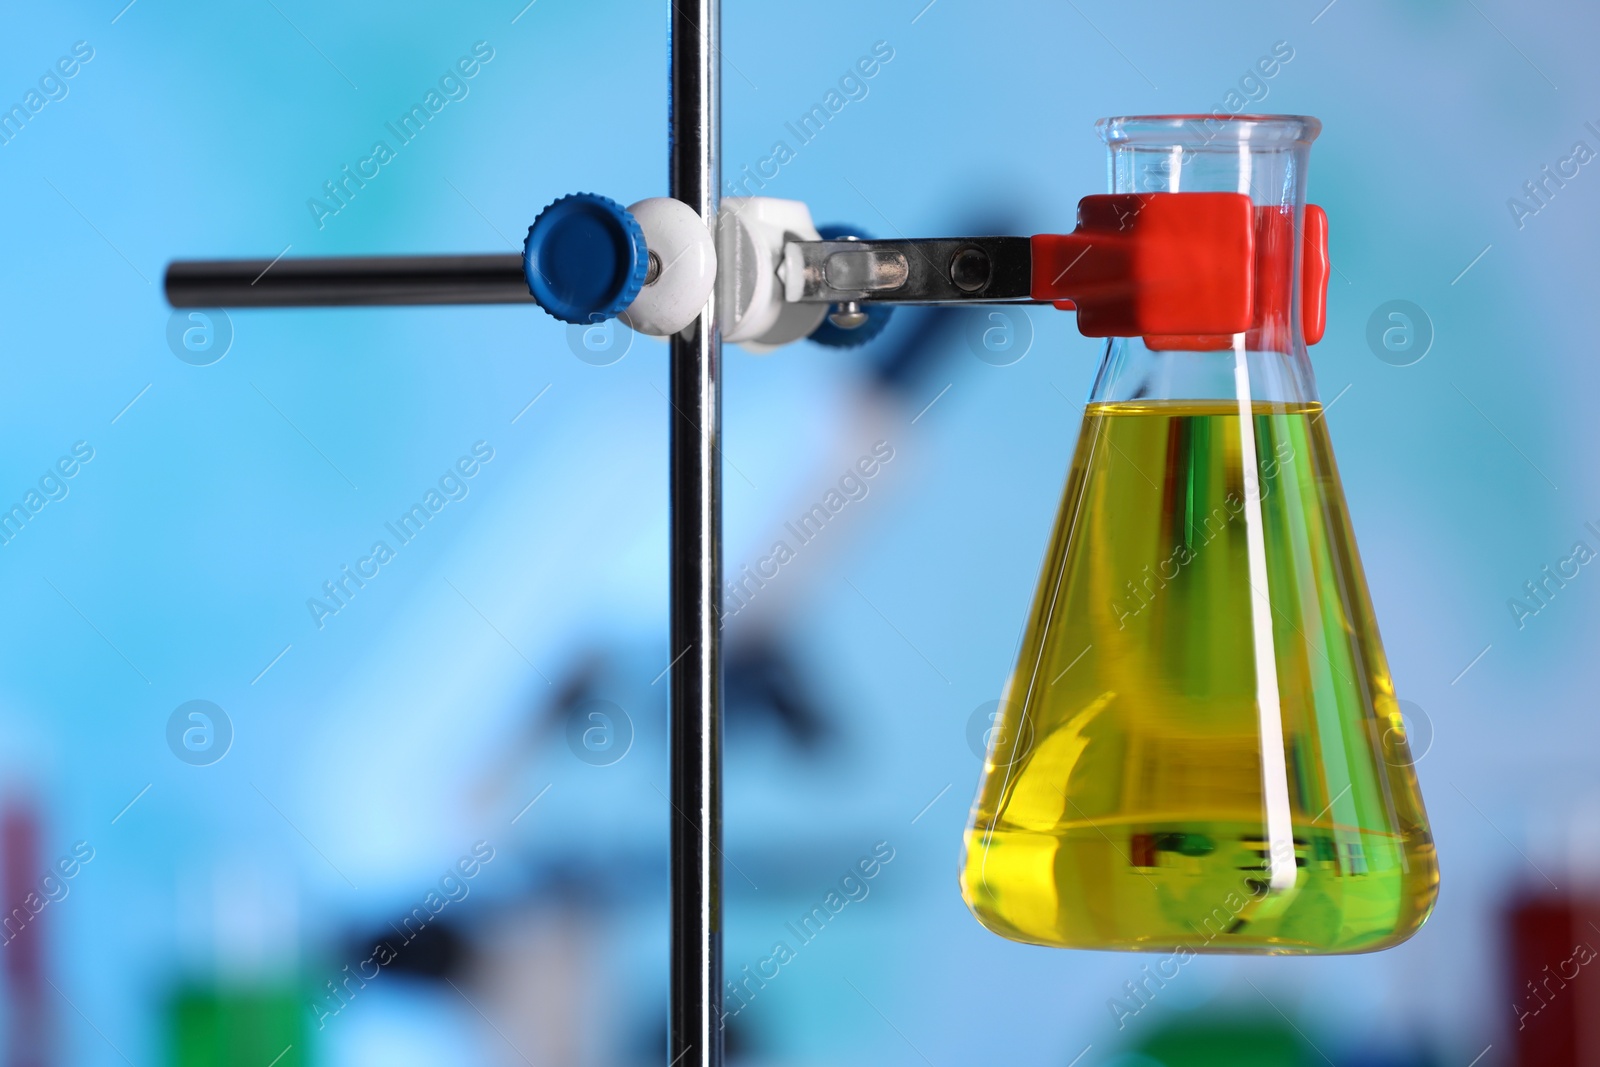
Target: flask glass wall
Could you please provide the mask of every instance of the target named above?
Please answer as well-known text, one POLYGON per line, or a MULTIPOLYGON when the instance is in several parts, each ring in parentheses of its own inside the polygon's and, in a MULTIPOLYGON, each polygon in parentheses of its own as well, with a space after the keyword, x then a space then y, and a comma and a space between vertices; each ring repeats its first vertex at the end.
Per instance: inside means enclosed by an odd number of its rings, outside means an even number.
POLYGON ((1370 951, 1400 942, 1422 925, 1436 897, 1438 866, 1300 330, 1299 249, 1307 154, 1319 124, 1303 117, 1179 117, 1103 120, 1115 192, 1243 191, 1257 204, 1257 315, 1251 330, 1231 337, 1112 338, 1093 387, 1019 657, 1002 699, 965 842, 962 893, 979 920, 1003 937, 1078 948, 1302 953, 1370 951))

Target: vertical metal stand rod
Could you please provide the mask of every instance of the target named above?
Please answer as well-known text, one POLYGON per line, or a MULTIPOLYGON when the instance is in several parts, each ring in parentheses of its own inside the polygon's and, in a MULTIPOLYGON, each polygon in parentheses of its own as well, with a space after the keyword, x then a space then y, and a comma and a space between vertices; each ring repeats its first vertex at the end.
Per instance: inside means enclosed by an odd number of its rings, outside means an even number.
MULTIPOLYGON (((721 573, 720 342, 714 293, 700 319, 670 342, 670 591, 671 909, 669 1055, 670 1067, 722 1067, 721 781, 721 665, 719 631, 721 573)), ((720 97, 719 0, 669 0, 670 102, 669 195, 690 205, 713 227, 717 216, 720 179, 720 97)))

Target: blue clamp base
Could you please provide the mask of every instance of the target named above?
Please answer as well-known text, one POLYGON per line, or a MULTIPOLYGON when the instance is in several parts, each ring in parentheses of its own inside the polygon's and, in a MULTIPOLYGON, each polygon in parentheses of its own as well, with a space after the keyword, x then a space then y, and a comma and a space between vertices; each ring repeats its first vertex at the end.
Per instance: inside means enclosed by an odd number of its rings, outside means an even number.
POLYGON ((642 227, 623 206, 608 198, 590 193, 577 193, 558 199, 543 210, 531 225, 524 246, 523 269, 532 295, 543 309, 561 321, 578 324, 597 323, 615 317, 632 303, 643 286, 648 270, 648 251, 642 227))

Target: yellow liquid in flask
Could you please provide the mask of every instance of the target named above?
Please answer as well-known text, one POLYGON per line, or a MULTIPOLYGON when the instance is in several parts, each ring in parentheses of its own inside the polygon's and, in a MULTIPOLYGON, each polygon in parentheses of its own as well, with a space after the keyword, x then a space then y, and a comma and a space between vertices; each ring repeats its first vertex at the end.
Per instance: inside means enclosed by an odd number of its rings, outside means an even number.
POLYGON ((984 926, 1014 940, 1064 947, 1205 952, 1326 953, 1371 951, 1399 943, 1420 928, 1433 906, 1438 880, 1435 853, 1318 403, 1256 403, 1250 412, 1251 438, 1243 439, 1237 401, 1138 401, 1089 404, 1018 664, 1001 704, 965 843, 962 895, 984 926))

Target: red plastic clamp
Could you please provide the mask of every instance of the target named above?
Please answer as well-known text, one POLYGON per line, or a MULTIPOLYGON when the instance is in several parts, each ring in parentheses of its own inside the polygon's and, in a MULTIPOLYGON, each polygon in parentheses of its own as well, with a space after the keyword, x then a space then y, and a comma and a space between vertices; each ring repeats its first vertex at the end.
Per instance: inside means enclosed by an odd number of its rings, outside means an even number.
MULTIPOLYGON (((1292 215, 1269 207, 1257 208, 1247 195, 1235 193, 1156 193, 1092 195, 1079 202, 1078 225, 1072 234, 1045 234, 1032 237, 1032 297, 1077 311, 1079 331, 1090 337, 1141 336, 1154 349, 1216 350, 1231 347, 1233 334, 1259 330, 1264 321, 1280 317, 1287 287, 1271 286, 1258 295, 1256 280, 1281 274, 1292 249, 1292 215)), ((1302 239, 1302 321, 1306 344, 1316 344, 1324 334, 1328 267, 1326 214, 1317 206, 1306 207, 1302 239)))

